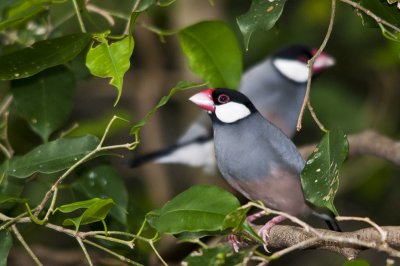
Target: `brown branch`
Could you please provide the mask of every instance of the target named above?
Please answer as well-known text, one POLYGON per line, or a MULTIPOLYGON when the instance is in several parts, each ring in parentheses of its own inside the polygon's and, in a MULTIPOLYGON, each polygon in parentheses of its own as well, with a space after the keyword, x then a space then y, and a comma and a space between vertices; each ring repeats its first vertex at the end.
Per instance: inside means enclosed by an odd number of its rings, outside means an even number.
POLYGON ((276 225, 271 228, 269 235, 269 242, 268 247, 272 248, 283 249, 271 255, 272 259, 283 255, 286 248, 295 246, 299 249, 323 249, 338 253, 349 259, 354 259, 362 251, 368 249, 374 249, 384 252, 393 257, 400 258, 400 252, 393 247, 400 247, 400 226, 384 226, 381 228, 387 232, 387 238, 385 242, 381 242, 381 235, 374 227, 370 227, 351 232, 338 232, 321 229, 316 229, 322 237, 316 237, 314 233, 308 232, 302 228, 296 226, 276 225))
MULTIPOLYGON (((373 130, 369 129, 359 133, 348 136, 349 144, 349 156, 366 155, 370 155, 384 159, 400 166, 400 141, 396 141, 385 136, 373 130)), ((307 158, 312 152, 317 144, 311 144, 301 147, 299 150, 303 157, 303 158, 307 158)))

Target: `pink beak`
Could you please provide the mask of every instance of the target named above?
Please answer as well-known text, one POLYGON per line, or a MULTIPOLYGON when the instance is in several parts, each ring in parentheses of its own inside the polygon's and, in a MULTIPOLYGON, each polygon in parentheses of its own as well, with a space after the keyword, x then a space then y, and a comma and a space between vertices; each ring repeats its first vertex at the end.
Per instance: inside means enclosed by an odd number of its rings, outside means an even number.
POLYGON ((190 102, 191 101, 198 106, 205 110, 212 112, 214 112, 215 106, 215 105, 212 98, 212 94, 214 90, 215 89, 209 88, 198 93, 189 98, 190 102))
MULTIPOLYGON (((312 68, 313 74, 317 74, 321 72, 323 70, 332 66, 336 63, 334 58, 327 53, 323 52, 316 58, 316 59, 313 65, 313 70, 312 68)), ((311 53, 313 54, 311 55, 315 55, 317 51, 317 49, 312 49, 311 53)))

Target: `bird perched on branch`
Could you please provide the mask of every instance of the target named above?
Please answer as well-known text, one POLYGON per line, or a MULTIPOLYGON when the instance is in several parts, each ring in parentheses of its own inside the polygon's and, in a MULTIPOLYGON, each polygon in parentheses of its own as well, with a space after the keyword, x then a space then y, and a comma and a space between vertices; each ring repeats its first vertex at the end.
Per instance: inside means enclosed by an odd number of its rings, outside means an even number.
MULTIPOLYGON (((297 120, 306 91, 306 85, 308 77, 308 61, 316 53, 316 49, 311 49, 302 45, 294 45, 283 49, 275 53, 269 58, 251 68, 243 74, 239 88, 239 90, 247 95, 263 116, 282 129, 284 133, 290 137, 294 135, 296 128, 297 120)), ((215 169, 215 161, 213 153, 213 145, 211 125, 209 120, 203 112, 198 118, 179 139, 176 144, 164 149, 135 158, 131 163, 131 167, 136 167, 150 161, 167 164, 184 164, 195 167, 202 167, 212 173, 215 169)), ((322 53, 315 61, 312 70, 313 76, 318 75, 326 69, 334 65, 335 61, 331 56, 326 53, 322 53)))
MULTIPOLYGON (((267 207, 288 213, 295 216, 302 216, 312 213, 325 220, 331 230, 340 230, 332 214, 328 211, 321 213, 317 213, 306 204, 301 186, 300 175, 305 163, 292 141, 280 129, 264 118, 251 101, 242 93, 227 89, 206 89, 192 96, 189 100, 208 112, 211 119, 213 128, 215 154, 218 167, 225 180, 235 189, 250 200, 261 200, 267 207)), ((285 219, 281 216, 276 216, 272 222, 266 224, 260 232, 265 241, 269 230, 273 224, 285 219)))

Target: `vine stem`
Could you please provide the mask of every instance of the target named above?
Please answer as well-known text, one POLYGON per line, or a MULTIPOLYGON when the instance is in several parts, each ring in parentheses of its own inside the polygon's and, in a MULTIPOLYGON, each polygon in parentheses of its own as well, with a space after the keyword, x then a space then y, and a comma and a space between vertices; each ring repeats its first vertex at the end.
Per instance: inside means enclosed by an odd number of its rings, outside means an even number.
POLYGON ((33 260, 34 261, 36 265, 40 266, 44 266, 43 265, 26 242, 20 233, 15 224, 14 223, 11 227, 13 232, 22 245, 33 260))
POLYGON ((78 4, 77 5, 77 0, 72 0, 76 14, 81 30, 84 33, 86 33, 86 29, 82 19, 78 4))
POLYGON ((302 120, 306 106, 308 105, 314 119, 322 131, 326 132, 326 130, 320 121, 317 119, 315 114, 311 106, 310 99, 310 94, 312 75, 312 68, 315 61, 317 57, 321 54, 325 47, 331 35, 335 18, 336 8, 336 0, 331 0, 331 12, 330 19, 327 31, 322 43, 312 58, 308 62, 308 75, 307 86, 305 95, 299 115, 297 123, 297 131, 300 131, 302 127, 302 120))

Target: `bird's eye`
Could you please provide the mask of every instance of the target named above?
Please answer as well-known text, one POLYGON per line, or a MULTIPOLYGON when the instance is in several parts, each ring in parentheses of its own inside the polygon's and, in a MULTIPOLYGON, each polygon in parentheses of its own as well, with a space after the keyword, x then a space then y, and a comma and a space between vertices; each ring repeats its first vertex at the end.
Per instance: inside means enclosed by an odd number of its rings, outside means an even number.
POLYGON ((217 100, 218 100, 219 103, 223 104, 229 102, 230 100, 229 96, 225 94, 220 94, 222 95, 219 95, 217 100))

